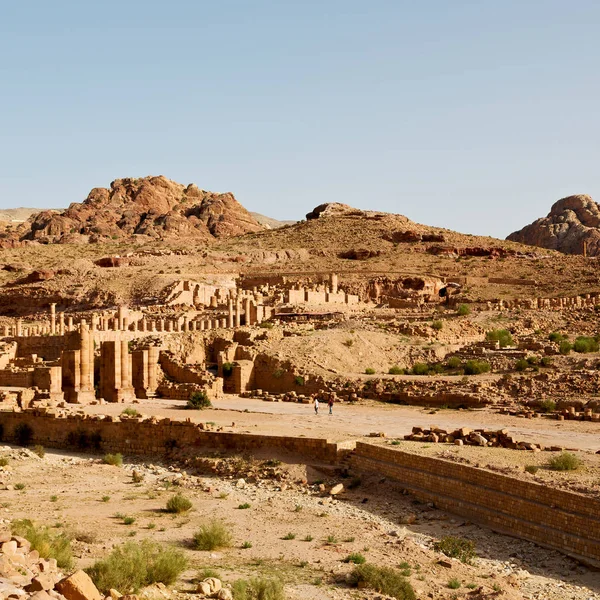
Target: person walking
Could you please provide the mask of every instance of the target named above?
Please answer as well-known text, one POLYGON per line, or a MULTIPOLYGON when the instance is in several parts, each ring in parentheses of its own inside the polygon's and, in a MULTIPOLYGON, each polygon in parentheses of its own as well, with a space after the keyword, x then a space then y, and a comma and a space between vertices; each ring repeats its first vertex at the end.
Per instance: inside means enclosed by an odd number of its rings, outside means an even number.
POLYGON ((332 412, 334 401, 333 396, 330 396, 329 401, 328 399, 329 415, 330 415, 334 414, 332 412))
POLYGON ((319 406, 319 401, 317 397, 315 397, 314 406, 315 414, 318 414, 319 406))

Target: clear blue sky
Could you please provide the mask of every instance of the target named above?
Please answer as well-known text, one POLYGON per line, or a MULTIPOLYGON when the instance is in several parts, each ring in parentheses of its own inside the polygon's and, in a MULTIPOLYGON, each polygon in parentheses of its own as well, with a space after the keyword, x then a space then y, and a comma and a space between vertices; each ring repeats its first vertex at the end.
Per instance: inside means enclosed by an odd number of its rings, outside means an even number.
POLYGON ((418 222, 501 237, 545 214, 556 199, 574 193, 589 193, 600 201, 600 3, 595 0, 421 0, 303 0, 207 1, 160 0, 0 0, 0 206, 64 207, 83 200, 92 187, 107 186, 114 178, 162 174, 184 184, 192 182, 212 191, 232 191, 247 208, 281 219, 301 218, 316 205, 330 201, 404 214, 418 222))

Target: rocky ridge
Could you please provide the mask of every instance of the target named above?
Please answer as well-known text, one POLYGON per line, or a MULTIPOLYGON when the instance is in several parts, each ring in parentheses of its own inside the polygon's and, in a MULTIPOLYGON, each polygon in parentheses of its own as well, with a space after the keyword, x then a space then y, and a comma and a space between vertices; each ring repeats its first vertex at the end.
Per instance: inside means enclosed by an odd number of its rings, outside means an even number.
POLYGON ((203 190, 194 184, 185 186, 161 176, 135 179, 129 178, 113 180, 109 188, 93 188, 83 203, 73 203, 64 212, 44 211, 34 215, 25 223, 10 233, 3 234, 8 241, 35 241, 43 243, 83 243, 132 239, 135 235, 150 239, 191 238, 200 241, 205 241, 259 231, 264 228, 235 198, 232 193, 216 193, 203 190))
POLYGON ((584 243, 586 247, 587 256, 600 256, 600 206, 589 195, 573 195, 559 200, 552 207, 549 214, 545 217, 538 219, 520 230, 512 233, 507 237, 508 240, 549 249, 558 250, 567 254, 583 254, 584 243))

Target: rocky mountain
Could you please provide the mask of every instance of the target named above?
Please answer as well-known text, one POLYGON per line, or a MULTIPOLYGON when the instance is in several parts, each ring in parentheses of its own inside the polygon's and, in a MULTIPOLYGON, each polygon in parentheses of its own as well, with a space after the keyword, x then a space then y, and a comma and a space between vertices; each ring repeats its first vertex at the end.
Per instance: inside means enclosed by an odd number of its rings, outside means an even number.
MULTIPOLYGON (((5 222, 24 222, 32 216, 42 211, 42 209, 19 207, 20 208, 0 209, 0 221, 5 222)), ((55 209, 50 209, 54 212, 60 212, 59 210, 55 209)))
POLYGON ((250 215, 255 218, 258 223, 262 225, 267 229, 277 229, 288 225, 292 225, 296 223, 296 221, 288 220, 282 221, 254 212, 250 212, 250 215))
POLYGON ((94 188, 82 203, 74 203, 62 212, 42 211, 34 215, 13 233, 22 241, 29 240, 44 243, 83 243, 127 239, 137 235, 155 239, 180 238, 193 238, 198 241, 232 236, 263 230, 263 226, 239 203, 231 193, 215 193, 203 190, 193 184, 185 186, 161 176, 134 179, 130 178, 113 180, 109 188, 94 188))
POLYGON ((587 255, 592 256, 600 256, 600 206, 589 195, 575 195, 560 199, 552 207, 549 214, 545 217, 536 220, 519 231, 510 234, 507 239, 513 241, 545 248, 558 250, 567 254, 582 254, 585 242, 587 255))

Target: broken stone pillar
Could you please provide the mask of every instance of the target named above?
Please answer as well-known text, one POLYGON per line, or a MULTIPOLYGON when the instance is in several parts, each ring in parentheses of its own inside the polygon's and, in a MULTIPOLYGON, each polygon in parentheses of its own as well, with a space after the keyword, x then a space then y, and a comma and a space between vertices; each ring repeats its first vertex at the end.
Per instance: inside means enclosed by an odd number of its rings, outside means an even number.
POLYGON ((65 326, 64 313, 61 312, 59 315, 59 333, 62 337, 65 333, 65 326))
POLYGON ((218 300, 216 295, 212 295, 210 299, 210 307, 213 308, 217 308, 218 306, 218 300))
POLYGON ((241 301, 239 297, 236 299, 235 314, 235 327, 238 328, 241 326, 241 301))
POLYGON ((19 337, 23 335, 23 323, 22 319, 18 319, 17 321, 16 328, 16 336, 19 337))
POLYGON ((251 301, 249 297, 246 297, 244 303, 245 321, 245 325, 249 327, 252 323, 251 322, 251 301))
POLYGON ((118 329, 121 331, 126 331, 128 326, 129 312, 128 308, 122 304, 118 309, 118 329))
POLYGON ((228 302, 228 312, 227 323, 227 327, 231 329, 234 325, 233 303, 233 301, 231 297, 229 297, 228 302))
POLYGON ((56 303, 51 303, 50 306, 50 317, 51 335, 56 335, 56 303))
POLYGON ((226 328, 227 328, 228 321, 227 318, 223 317, 220 321, 220 327, 225 329, 226 328))

